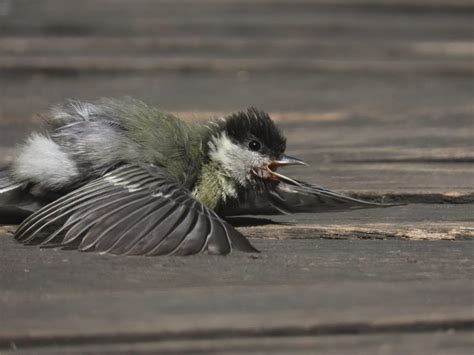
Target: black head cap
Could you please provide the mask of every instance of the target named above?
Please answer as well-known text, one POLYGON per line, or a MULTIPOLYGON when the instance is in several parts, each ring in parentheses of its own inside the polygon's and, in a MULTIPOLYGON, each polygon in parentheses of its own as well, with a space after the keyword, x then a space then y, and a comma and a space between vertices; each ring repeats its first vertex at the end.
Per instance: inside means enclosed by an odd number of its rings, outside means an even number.
POLYGON ((255 139, 265 146, 264 152, 270 155, 279 156, 286 150, 286 139, 267 113, 252 107, 247 110, 248 111, 234 113, 226 118, 223 129, 230 138, 242 143, 255 139))

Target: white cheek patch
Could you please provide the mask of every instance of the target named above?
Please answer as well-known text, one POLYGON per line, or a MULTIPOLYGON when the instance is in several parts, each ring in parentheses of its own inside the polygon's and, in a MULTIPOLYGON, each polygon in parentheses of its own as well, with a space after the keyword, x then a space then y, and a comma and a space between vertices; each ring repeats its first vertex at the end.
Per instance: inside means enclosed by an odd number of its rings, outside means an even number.
POLYGON ((32 134, 24 145, 19 148, 17 156, 14 162, 12 171, 16 179, 22 181, 35 183, 44 188, 49 189, 58 189, 66 185, 79 176, 79 172, 75 163, 57 144, 47 137, 39 134, 32 134))
POLYGON ((262 166, 269 163, 269 160, 260 154, 249 150, 233 143, 231 140, 225 133, 213 139, 210 143, 210 159, 220 164, 223 169, 228 173, 230 177, 237 181, 239 184, 243 186, 247 185, 252 176, 251 172, 253 168, 262 166))

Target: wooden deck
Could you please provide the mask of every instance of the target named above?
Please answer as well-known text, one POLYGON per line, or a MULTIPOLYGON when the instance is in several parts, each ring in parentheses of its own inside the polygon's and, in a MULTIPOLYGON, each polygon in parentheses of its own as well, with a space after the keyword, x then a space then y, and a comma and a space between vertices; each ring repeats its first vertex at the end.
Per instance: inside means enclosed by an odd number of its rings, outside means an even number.
POLYGON ((381 201, 405 202, 406 206, 350 212, 267 217, 242 217, 231 220, 263 253, 256 255, 236 253, 226 257, 202 255, 187 257, 116 257, 70 251, 20 246, 10 238, 15 226, 0 227, 0 353, 17 352, 35 354, 94 353, 355 354, 472 354, 474 347, 474 212, 474 104, 473 2, 461 0, 364 1, 352 0, 218 0, 183 1, 117 0, 47 1, 0 0, 0 163, 11 160, 14 145, 39 126, 37 114, 63 99, 130 95, 179 114, 190 120, 201 120, 253 106, 268 110, 288 135, 288 153, 306 160, 312 166, 293 169, 293 176, 356 196, 381 201))

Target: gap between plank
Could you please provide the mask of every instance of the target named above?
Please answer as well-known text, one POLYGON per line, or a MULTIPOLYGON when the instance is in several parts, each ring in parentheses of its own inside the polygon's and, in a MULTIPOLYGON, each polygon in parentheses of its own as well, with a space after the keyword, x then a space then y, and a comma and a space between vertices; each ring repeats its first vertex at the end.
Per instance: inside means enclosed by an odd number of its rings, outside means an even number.
POLYGON ((279 327, 263 329, 231 329, 172 332, 128 333, 82 335, 78 334, 62 335, 42 335, 32 336, 24 335, 16 336, 0 335, 0 350, 34 348, 54 345, 55 347, 66 346, 79 346, 152 342, 172 340, 211 340, 237 338, 287 337, 334 335, 363 335, 407 332, 414 333, 446 331, 466 331, 474 329, 474 319, 466 319, 436 320, 421 320, 409 322, 379 322, 371 323, 325 324, 306 327, 279 327))

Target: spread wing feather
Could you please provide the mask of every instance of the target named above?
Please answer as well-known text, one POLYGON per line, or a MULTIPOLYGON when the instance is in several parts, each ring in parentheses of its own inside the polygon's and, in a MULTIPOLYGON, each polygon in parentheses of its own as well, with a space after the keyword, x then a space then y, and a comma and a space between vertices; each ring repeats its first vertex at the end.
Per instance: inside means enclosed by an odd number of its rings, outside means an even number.
POLYGON ((299 186, 291 185, 284 183, 279 183, 275 188, 262 192, 253 192, 237 204, 229 204, 220 212, 226 216, 248 214, 258 214, 263 215, 300 213, 307 212, 313 213, 343 211, 358 209, 389 207, 396 206, 393 204, 388 204, 366 201, 348 196, 314 185, 299 181, 299 186))
POLYGON ((193 197, 189 192, 180 186, 159 167, 150 165, 145 166, 128 164, 120 167, 98 179, 64 196, 34 213, 21 224, 14 237, 20 242, 52 246, 74 247, 82 251, 92 250, 104 253, 135 255, 187 255, 206 251, 215 254, 227 254, 233 249, 249 252, 257 251, 244 236, 193 197))

